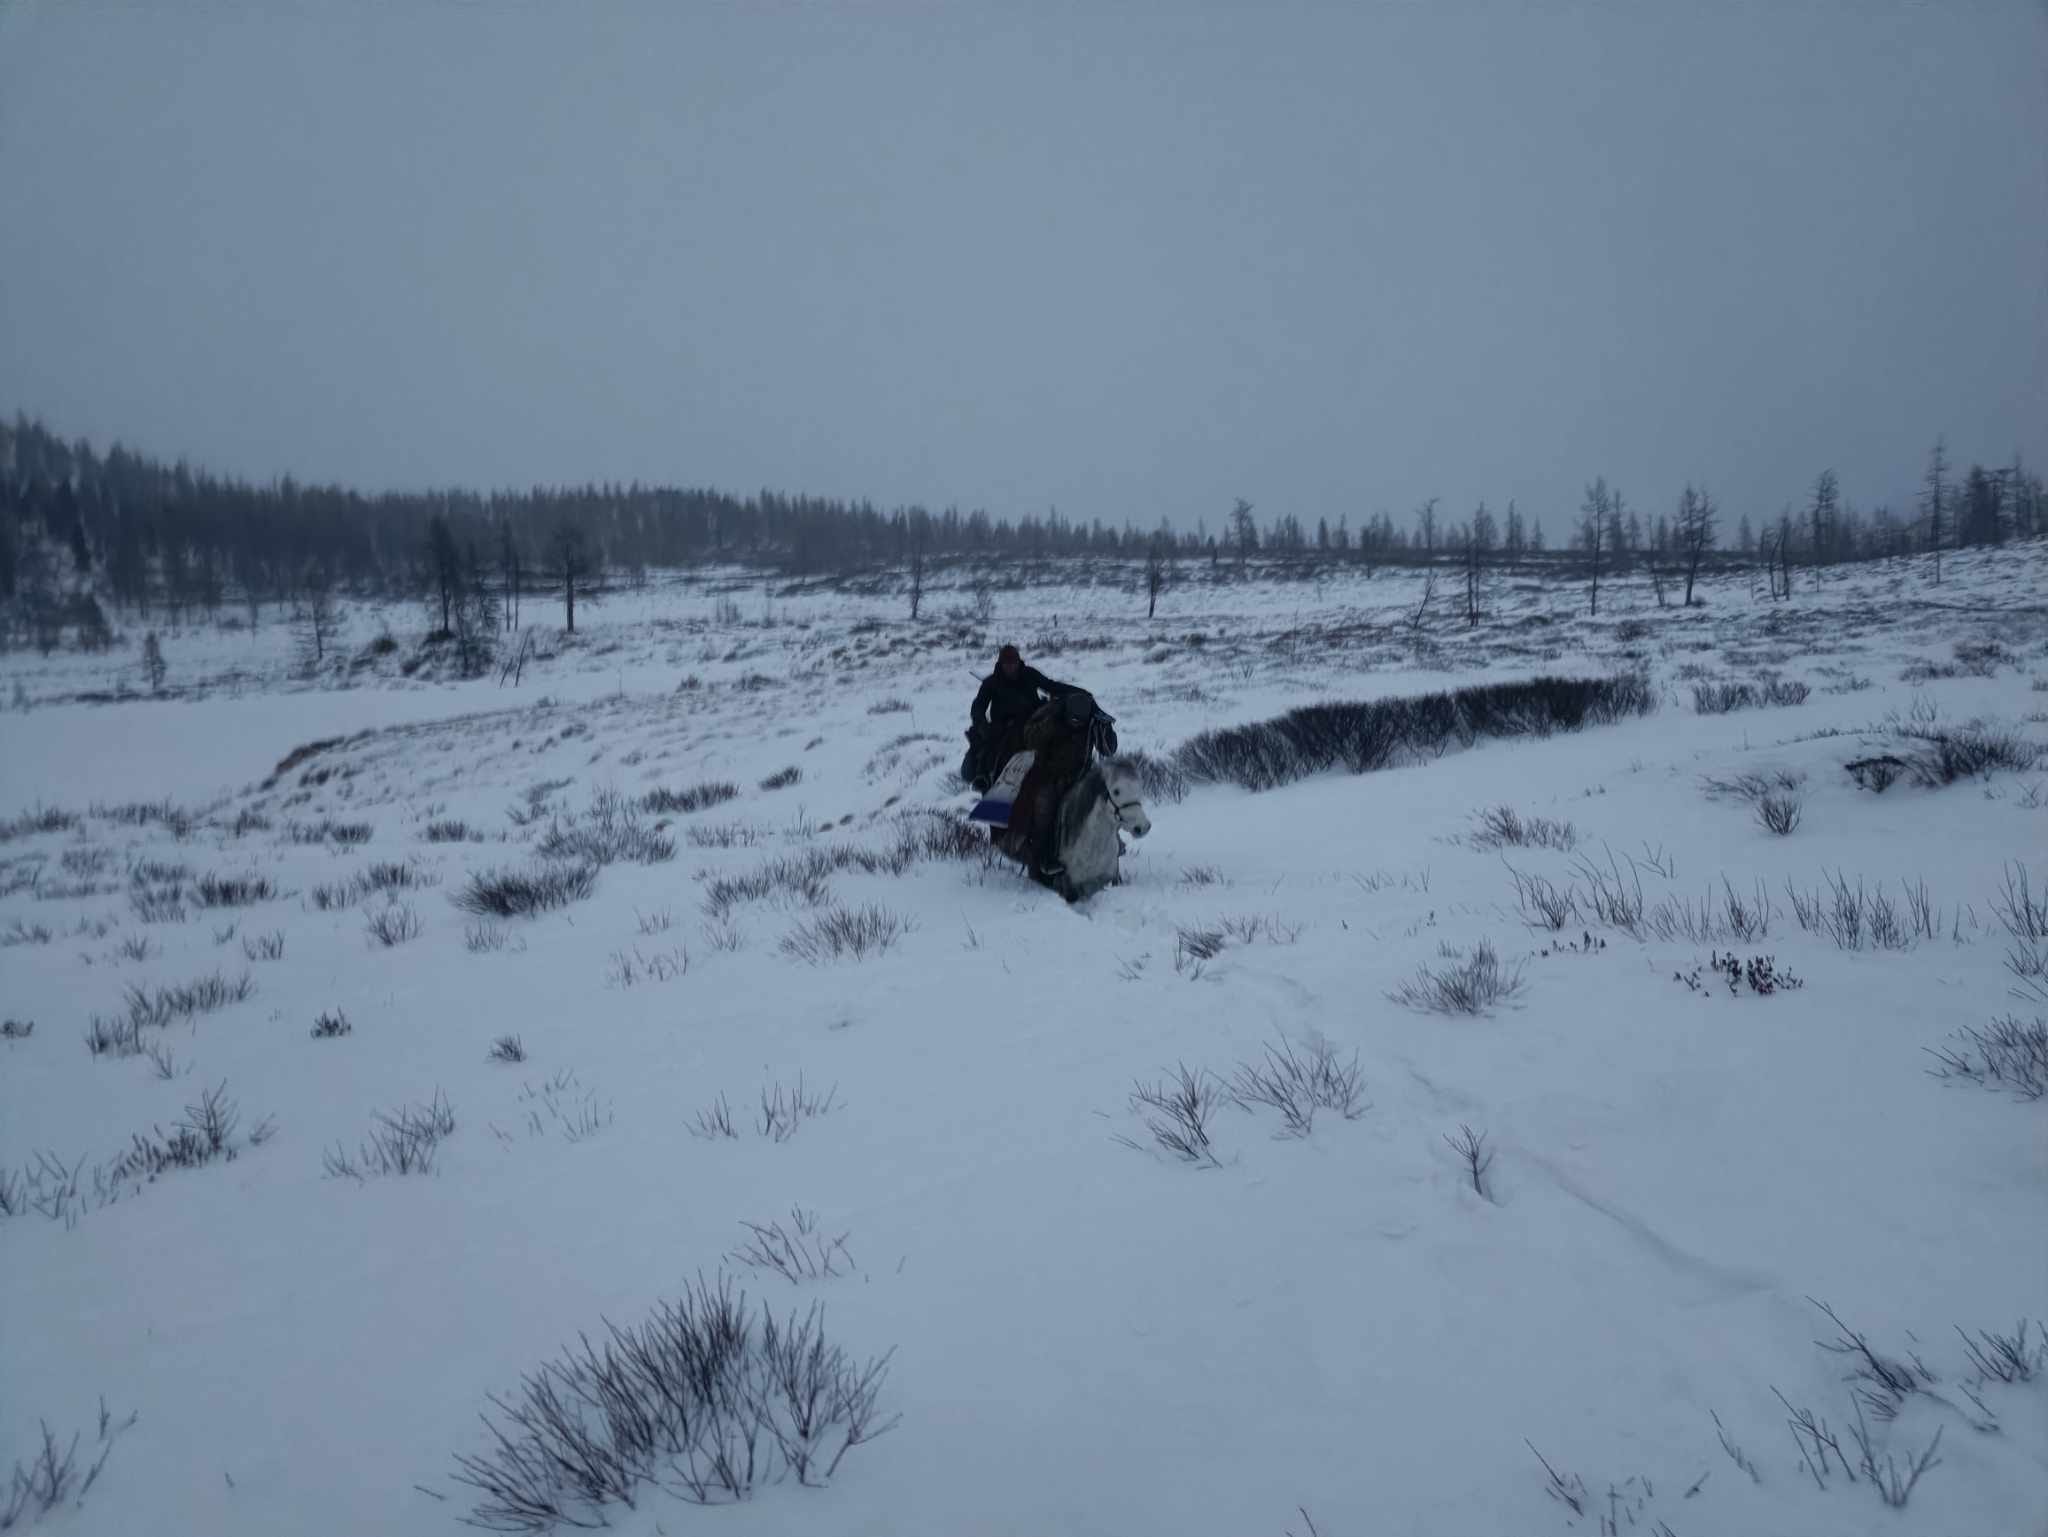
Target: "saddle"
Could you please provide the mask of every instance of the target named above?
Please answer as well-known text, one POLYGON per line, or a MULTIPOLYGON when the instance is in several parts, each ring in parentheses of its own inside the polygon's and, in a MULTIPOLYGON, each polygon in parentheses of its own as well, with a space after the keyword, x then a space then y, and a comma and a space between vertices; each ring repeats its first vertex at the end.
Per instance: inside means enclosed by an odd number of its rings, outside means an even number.
POLYGON ((1026 750, 1014 754, 1005 764, 986 794, 969 813, 970 820, 984 822, 996 828, 1007 828, 1014 802, 1026 776, 1036 760, 1036 753, 1026 750))

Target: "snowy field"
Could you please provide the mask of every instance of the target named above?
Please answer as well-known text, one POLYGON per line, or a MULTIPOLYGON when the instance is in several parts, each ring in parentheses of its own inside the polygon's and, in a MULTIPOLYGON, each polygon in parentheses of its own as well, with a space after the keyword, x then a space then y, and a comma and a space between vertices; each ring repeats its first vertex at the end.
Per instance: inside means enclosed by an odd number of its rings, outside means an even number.
POLYGON ((529 598, 539 649, 519 680, 448 681, 417 608, 349 605, 331 665, 304 677, 287 623, 165 633, 166 697, 150 698, 134 641, 107 656, 0 659, 0 1170, 1 1462, 79 1441, 64 1498, 21 1524, 53 1532, 450 1533, 486 1499, 460 1476, 549 1365, 725 1277, 779 1321, 822 1303, 824 1334, 874 1390, 863 1441, 828 1425, 805 1480, 763 1442, 749 1499, 726 1504, 706 1446, 653 1458, 629 1505, 561 1499, 562 1514, 631 1534, 1482 1533, 2048 1534, 2048 1100, 2039 1100, 2048 983, 2048 546, 1924 565, 1847 567, 1773 605, 1743 573, 1706 583, 1703 606, 1663 608, 1636 578, 1605 591, 1595 620, 1577 586, 1502 578, 1470 627, 1446 573, 1429 603, 1415 573, 1176 586, 1150 622, 1131 570, 1002 586, 978 618, 963 573, 909 623, 903 595, 700 573, 605 596, 568 636, 529 598), (948 836, 970 799, 954 777, 975 680, 1003 639, 1116 714, 1124 748, 1164 758, 1189 736, 1317 701, 1407 696, 1532 677, 1648 674, 1654 713, 1541 738, 1490 739, 1255 794, 1223 783, 1155 795, 1120 885, 1073 909, 948 836), (589 876, 535 917, 464 911, 496 873, 589 876), (1154 1134, 1191 1130, 1139 1096, 1186 1073, 1200 1130, 1189 1158, 1154 1134), (1293 1122, 1249 1078, 1291 1058, 1318 1080, 1293 1122), (1770 701, 1701 714, 1696 687, 1746 683, 1770 701))

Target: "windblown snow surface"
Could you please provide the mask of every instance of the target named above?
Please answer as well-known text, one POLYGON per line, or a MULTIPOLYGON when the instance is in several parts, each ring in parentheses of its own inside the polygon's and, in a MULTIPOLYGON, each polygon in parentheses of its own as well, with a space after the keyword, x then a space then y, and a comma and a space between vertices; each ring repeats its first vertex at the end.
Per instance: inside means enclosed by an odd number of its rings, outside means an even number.
POLYGON ((1129 569, 1019 579, 974 618, 963 573, 911 624, 901 592, 698 572, 607 595, 509 680, 427 681, 417 609, 349 606, 337 663, 302 676, 287 626, 166 633, 167 697, 149 698, 134 635, 111 657, 0 658, 0 813, 0 1015, 33 1032, 0 1042, 0 1154, 16 1213, 0 1220, 0 1466, 79 1433, 78 1474, 112 1448, 91 1487, 21 1521, 55 1533, 446 1533, 477 1509, 455 1458, 489 1454, 492 1396, 722 1273, 779 1316, 821 1302, 826 1336, 858 1360, 889 1355, 876 1435, 812 1486, 784 1477, 727 1506, 700 1507, 671 1467, 624 1503, 564 1508, 624 1533, 1281 1534, 2048 1532, 2048 1362, 2007 1383, 1964 1349, 2048 1316, 2048 1104, 1943 1067, 1982 1062, 1967 1033, 2048 1015, 2039 937, 2016 932, 2013 881, 2048 891, 2048 764, 1868 789, 1843 765, 1929 749, 1900 731, 1982 729, 2048 745, 2048 550, 1920 565, 1843 569, 1773 605, 1746 573, 1707 583, 1701 608, 1662 608, 1636 578, 1608 588, 1593 620, 1576 585, 1506 579, 1475 627, 1411 573, 1178 585, 1150 623, 1129 569), (1257 793, 1215 783, 1153 798, 1122 884, 1071 910, 1006 866, 949 854, 798 880, 773 862, 946 825, 971 799, 953 776, 974 681, 1002 639, 1114 711, 1126 747, 1163 755, 1192 734, 1319 700, 1405 696, 1527 676, 1649 674, 1654 714, 1540 739, 1494 740, 1257 793), (1356 1113, 1322 1108, 1303 1135, 1227 1088, 1277 1044, 1358 1067, 1356 1113), (481 920, 455 904, 477 873, 545 867, 566 842, 599 859, 589 896, 535 917, 481 920), (222 1157, 150 1176, 116 1160, 222 1085, 239 1116, 222 1157), (339 1175, 386 1114, 443 1097, 454 1123, 425 1174, 339 1175), (1131 1094, 1184 1068, 1207 1088, 1211 1158, 1186 1162, 1155 1140, 1131 1094), (1398 1002, 1420 972, 1465 969, 1484 943, 1517 989, 1473 1015, 1398 1002), (793 1282, 738 1253, 794 1207, 812 1214, 833 1275, 793 1282), (1698 714, 1695 683, 1804 682, 1804 702, 1698 714), (1482 811, 1570 823, 1572 847, 1485 846, 1482 811), (901 932, 862 959, 804 952, 834 912, 901 932), (830 1105, 781 1141, 758 1130, 762 1099, 797 1085, 830 1105), (127 1020, 138 988, 143 1054, 93 1053, 83 1037, 127 1020), (1800 803, 1789 836, 1766 831, 1739 779, 1800 803), (1800 983, 1763 993, 1714 969, 1729 951, 1800 983), (710 782, 738 793, 694 812, 644 798, 710 782), (205 906, 206 877, 261 877, 248 904, 205 906), (1823 1303, 1902 1383, 1863 1378, 1823 1303), (1939 1449, 1900 1510, 1882 1490, 1937 1436, 1939 1449), (1524 897, 1541 880, 1574 907, 1554 931, 1524 897), (230 1000, 184 1012, 175 990, 219 975, 230 1000), (1469 1129, 1493 1158, 1480 1181, 1451 1143, 1469 1129), (1761 910, 1767 933, 1729 929, 1729 893, 1761 910), (1841 1445, 1801 1449, 1801 1409, 1841 1445), (737 1135, 697 1134, 722 1097, 737 1135))

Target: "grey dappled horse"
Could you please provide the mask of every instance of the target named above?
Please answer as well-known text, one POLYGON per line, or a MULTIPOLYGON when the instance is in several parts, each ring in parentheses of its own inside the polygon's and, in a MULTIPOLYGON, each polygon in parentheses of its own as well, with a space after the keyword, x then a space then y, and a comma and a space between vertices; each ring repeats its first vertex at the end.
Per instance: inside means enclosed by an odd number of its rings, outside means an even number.
POLYGON ((1056 889, 1070 902, 1079 901, 1120 880, 1121 832, 1143 838, 1152 826, 1142 803, 1136 773, 1116 760, 1097 760, 1073 785, 1060 803, 1056 832, 1058 853, 1065 872, 1055 880, 1056 889))

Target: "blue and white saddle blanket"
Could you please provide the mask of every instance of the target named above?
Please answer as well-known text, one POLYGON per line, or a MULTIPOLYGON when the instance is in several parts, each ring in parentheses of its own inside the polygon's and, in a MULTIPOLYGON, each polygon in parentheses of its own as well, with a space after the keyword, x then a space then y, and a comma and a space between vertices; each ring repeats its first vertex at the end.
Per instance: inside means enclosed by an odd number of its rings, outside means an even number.
POLYGON ((1024 779, 1036 758, 1033 751, 1022 751, 1013 755, 1005 765, 1000 775, 986 794, 969 813, 970 820, 984 822, 996 827, 1007 827, 1012 805, 1024 779))

